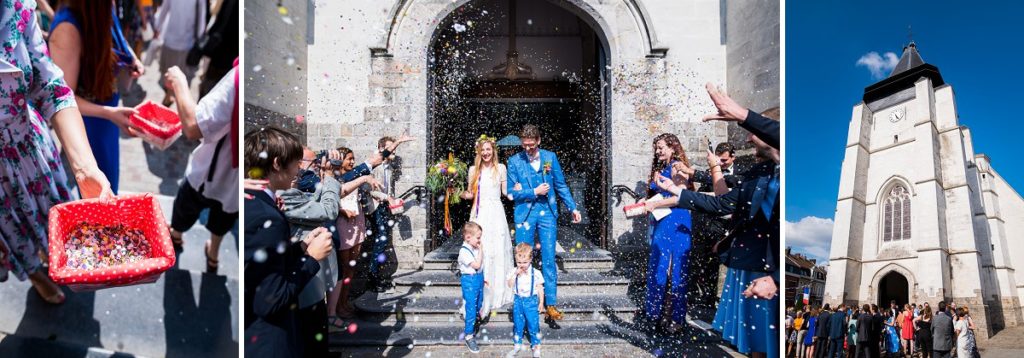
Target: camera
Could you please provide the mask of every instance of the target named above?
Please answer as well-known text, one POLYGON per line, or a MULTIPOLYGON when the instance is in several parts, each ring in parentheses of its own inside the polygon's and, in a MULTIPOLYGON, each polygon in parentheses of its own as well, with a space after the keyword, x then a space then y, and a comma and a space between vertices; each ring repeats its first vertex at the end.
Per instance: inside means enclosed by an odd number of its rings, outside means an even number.
MULTIPOLYGON (((319 163, 321 162, 323 158, 328 157, 328 151, 326 150, 321 150, 317 155, 315 159, 316 162, 319 163)), ((329 162, 331 166, 335 167, 339 167, 343 164, 341 160, 334 159, 330 159, 329 162)))

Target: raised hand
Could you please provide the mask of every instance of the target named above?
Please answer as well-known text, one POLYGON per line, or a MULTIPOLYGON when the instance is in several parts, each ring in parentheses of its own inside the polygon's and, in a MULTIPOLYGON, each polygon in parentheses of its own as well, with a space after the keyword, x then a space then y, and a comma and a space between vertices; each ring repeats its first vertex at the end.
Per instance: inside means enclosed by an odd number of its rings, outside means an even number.
POLYGON ((719 166, 721 165, 719 157, 714 154, 715 153, 710 150, 707 151, 707 155, 706 157, 709 168, 713 168, 715 166, 719 166))
POLYGON ((713 120, 729 121, 742 123, 747 117, 748 111, 745 107, 741 106, 709 82, 705 85, 708 93, 717 109, 717 113, 706 115, 703 119, 705 122, 713 120))

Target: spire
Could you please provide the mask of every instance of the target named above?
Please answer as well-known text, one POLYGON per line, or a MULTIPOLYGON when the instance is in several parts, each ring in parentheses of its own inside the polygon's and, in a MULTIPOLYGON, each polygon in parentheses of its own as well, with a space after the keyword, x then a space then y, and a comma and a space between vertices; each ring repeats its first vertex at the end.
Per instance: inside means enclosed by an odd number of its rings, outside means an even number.
POLYGON ((903 52, 897 65, 893 69, 888 78, 892 78, 898 74, 904 72, 921 65, 925 64, 916 47, 916 44, 911 40, 909 44, 903 48, 903 52))

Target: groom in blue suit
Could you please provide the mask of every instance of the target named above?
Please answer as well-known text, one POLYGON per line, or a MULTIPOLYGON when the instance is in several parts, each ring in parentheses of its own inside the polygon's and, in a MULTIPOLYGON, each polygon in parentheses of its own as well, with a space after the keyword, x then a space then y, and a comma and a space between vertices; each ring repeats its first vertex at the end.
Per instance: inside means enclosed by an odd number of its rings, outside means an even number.
POLYGON ((544 282, 544 301, 548 319, 561 320, 563 315, 557 308, 557 273, 555 253, 557 233, 557 224, 558 208, 556 200, 556 194, 573 214, 573 223, 580 223, 581 217, 567 185, 557 157, 553 152, 539 149, 541 131, 535 126, 529 124, 524 126, 520 134, 523 151, 509 158, 507 166, 507 178, 508 192, 514 200, 515 244, 524 243, 535 245, 537 234, 540 238, 541 266, 544 282))

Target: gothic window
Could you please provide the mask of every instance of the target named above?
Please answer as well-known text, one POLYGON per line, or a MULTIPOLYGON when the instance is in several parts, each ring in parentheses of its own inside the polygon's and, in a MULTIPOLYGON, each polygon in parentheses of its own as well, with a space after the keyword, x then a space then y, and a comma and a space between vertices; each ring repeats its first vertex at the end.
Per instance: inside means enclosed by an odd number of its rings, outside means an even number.
POLYGON ((909 193, 904 186, 897 184, 890 191, 886 197, 885 202, 883 228, 883 241, 887 241, 905 240, 910 239, 911 229, 911 206, 909 193))

